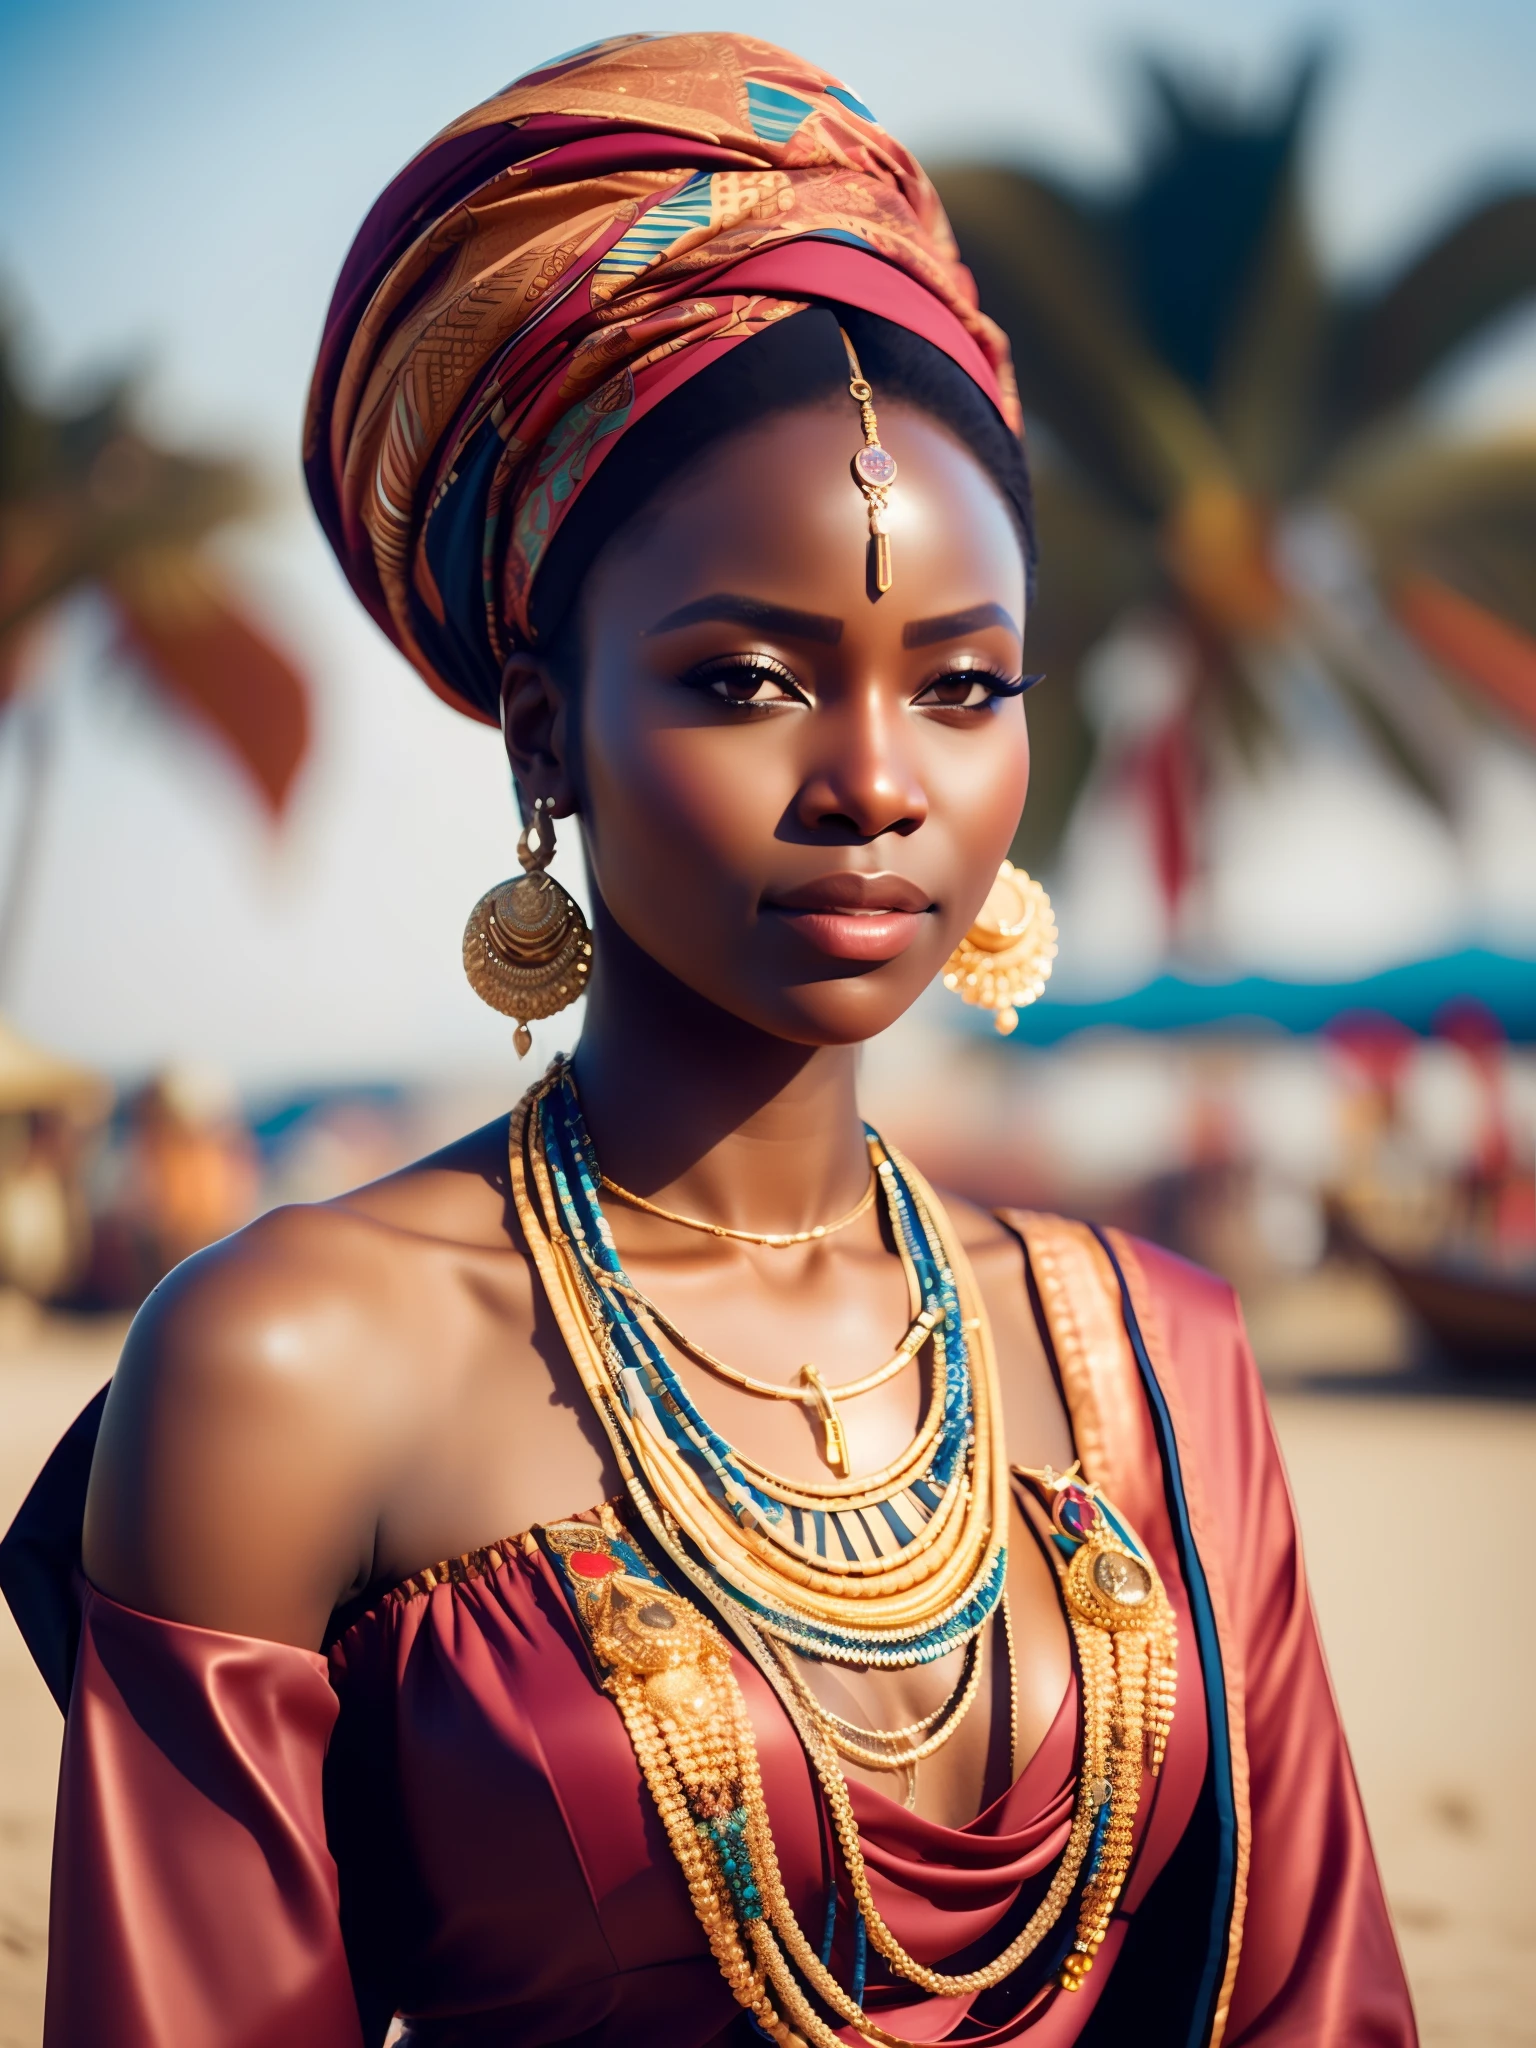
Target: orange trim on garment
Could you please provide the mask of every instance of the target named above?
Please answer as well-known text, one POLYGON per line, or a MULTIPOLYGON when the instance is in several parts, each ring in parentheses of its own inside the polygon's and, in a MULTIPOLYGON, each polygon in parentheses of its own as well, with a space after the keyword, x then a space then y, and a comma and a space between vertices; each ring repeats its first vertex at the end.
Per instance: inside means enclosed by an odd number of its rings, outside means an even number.
POLYGON ((1128 1434, 1125 1426, 1141 1397, 1138 1369, 1120 1309, 1118 1284, 1102 1246, 1086 1227, 1057 1217, 1027 1211, 998 1211, 1000 1219, 1023 1240, 1048 1325, 1077 1452, 1086 1476, 1116 1500, 1128 1493, 1124 1463, 1116 1451, 1128 1434))
POLYGON ((1131 1238, 1118 1229, 1106 1231, 1122 1270, 1149 1359, 1156 1374, 1181 1453, 1181 1476, 1189 1523, 1204 1572, 1221 1655, 1229 1738, 1236 1841, 1232 1904, 1225 1971, 1212 2022, 1208 2048, 1219 2048, 1225 2031, 1241 1954, 1252 1834, 1250 1790, 1244 1704, 1245 1672, 1223 1577, 1219 1545, 1206 1508, 1199 1463, 1192 1451, 1193 1436, 1184 1409, 1181 1385, 1170 1364, 1154 1293, 1148 1283, 1131 1238))

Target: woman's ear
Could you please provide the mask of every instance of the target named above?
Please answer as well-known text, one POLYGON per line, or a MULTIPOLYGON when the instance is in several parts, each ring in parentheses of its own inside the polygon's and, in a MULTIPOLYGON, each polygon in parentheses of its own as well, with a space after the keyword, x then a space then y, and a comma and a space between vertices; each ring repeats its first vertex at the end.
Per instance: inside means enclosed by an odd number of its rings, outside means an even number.
POLYGON ((571 815, 577 806, 568 757, 568 718, 565 692, 544 663, 531 654, 515 653, 508 659, 501 682, 501 722, 507 757, 525 805, 542 798, 558 818, 571 815))

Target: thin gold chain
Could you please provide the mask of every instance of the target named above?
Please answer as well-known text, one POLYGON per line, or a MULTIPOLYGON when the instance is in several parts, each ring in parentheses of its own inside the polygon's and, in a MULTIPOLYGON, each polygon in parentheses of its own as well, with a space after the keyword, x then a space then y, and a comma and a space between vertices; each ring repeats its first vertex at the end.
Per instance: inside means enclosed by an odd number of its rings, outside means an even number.
MULTIPOLYGON (((823 1704, 792 1660, 791 1654, 780 1645, 772 1645, 809 1714, 825 1729, 841 1752, 844 1748, 844 1738, 858 1748, 878 1744, 896 1748, 909 1739, 924 1740, 938 1725, 946 1723, 972 1691, 979 1672, 980 1630, 967 1641, 959 1679, 941 1703, 923 1719, 896 1730, 869 1729, 848 1721, 823 1704)), ((896 1762, 909 1760, 898 1756, 896 1762)))
POLYGON ((958 1685, 926 1721, 901 1731, 866 1730, 842 1720, 821 1703, 780 1645, 771 1644, 808 1714, 842 1757, 873 1770, 914 1769, 919 1762, 934 1754, 948 1742, 966 1718, 977 1695, 982 1674, 981 1635, 979 1631, 969 1640, 958 1685), (921 1739, 900 1746, 903 1737, 921 1734, 921 1739), (875 1743, 892 1745, 887 1751, 873 1747, 875 1743))
MULTIPOLYGON (((640 1289, 602 1274, 599 1279, 608 1291, 624 1295, 651 1318, 658 1328, 691 1357, 730 1384, 759 1396, 805 1404, 808 1396, 808 1385, 770 1382, 748 1374, 728 1364, 689 1336, 640 1289)), ((878 1389, 911 1361, 941 1319, 938 1310, 923 1309, 915 1316, 895 1352, 883 1364, 857 1380, 825 1387, 826 1393, 840 1402, 878 1389)))
POLYGON ((859 1201, 854 1207, 833 1222, 792 1233, 766 1233, 744 1230, 674 1212, 623 1187, 605 1173, 601 1177, 601 1186, 627 1204, 677 1225, 716 1237, 776 1249, 792 1247, 819 1240, 843 1230, 864 1215, 874 1204, 879 1184, 874 1174, 859 1201))

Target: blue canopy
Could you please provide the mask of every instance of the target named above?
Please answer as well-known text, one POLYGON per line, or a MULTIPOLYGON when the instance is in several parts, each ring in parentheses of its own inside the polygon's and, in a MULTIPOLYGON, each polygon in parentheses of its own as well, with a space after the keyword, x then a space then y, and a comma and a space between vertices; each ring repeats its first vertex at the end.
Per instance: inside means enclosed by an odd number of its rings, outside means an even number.
POLYGON ((1015 1043, 1050 1045, 1083 1028, 1107 1025, 1152 1032, 1266 1022, 1296 1033, 1315 1032, 1343 1013, 1361 1009, 1387 1014, 1416 1032, 1427 1033, 1447 1004, 1471 1000, 1491 1011, 1512 1040, 1536 1040, 1536 962, 1473 947, 1450 955, 1406 964, 1348 982, 1292 982, 1257 976, 1207 981, 1168 972, 1126 995, 1095 1002, 1074 1002, 1047 995, 1021 1013, 1015 1043))

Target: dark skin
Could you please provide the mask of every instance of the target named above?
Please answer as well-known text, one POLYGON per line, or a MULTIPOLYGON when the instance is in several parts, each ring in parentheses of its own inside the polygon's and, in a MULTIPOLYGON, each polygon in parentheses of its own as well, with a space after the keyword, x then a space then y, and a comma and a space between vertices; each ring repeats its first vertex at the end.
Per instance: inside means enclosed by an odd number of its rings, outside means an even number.
MULTIPOLYGON (((901 465, 892 505, 895 586, 870 598, 864 504, 848 472, 859 429, 851 403, 777 417, 718 443, 605 549, 585 583, 580 680, 519 656, 504 679, 504 734, 521 794, 581 823, 594 886, 596 963, 575 1073, 604 1172, 663 1206, 744 1229, 789 1233, 841 1216, 859 1200, 870 1171, 855 1102, 858 1045, 897 1019, 934 978, 977 912, 1014 832, 1029 778, 1023 704, 996 690, 1021 674, 1025 590, 1018 538, 999 493, 971 455, 923 414, 882 407, 881 434, 901 465)), ((333 1203, 277 1211, 184 1265, 152 1295, 133 1327, 108 1403, 86 1511, 85 1570, 119 1602, 188 1623, 314 1648, 341 1600, 618 1493, 621 1481, 538 1288, 509 1199, 504 1121, 333 1203)), ((686 1331, 741 1370, 789 1386, 810 1358, 835 1388, 887 1358, 908 1322, 905 1283, 878 1206, 839 1234, 789 1251, 725 1242, 611 1202, 606 1207, 626 1267, 686 1331)), ((1035 1327, 1019 1241, 995 1219, 957 1200, 947 1210, 975 1268, 998 1355, 1009 1460, 1030 1466, 1071 1461, 1071 1433, 1035 1327)), ((1052 1569, 1016 1513, 1008 1580, 1019 1648, 1019 1764, 1034 1752, 1059 1708, 1071 1665, 1052 1569)), ((917 1810, 951 1826, 965 1822, 1006 1783, 1006 1695, 998 1663, 954 1740, 920 1767, 917 1810)), ((711 1421, 755 1459, 791 1477, 825 1478, 817 1431, 802 1405, 754 1397, 681 1358, 678 1369, 711 1421)), ((923 1669, 879 1674, 803 1666, 826 1703, 869 1726, 904 1725, 948 1694, 958 1654, 923 1669)), ((855 1473, 885 1465, 909 1442, 927 1389, 923 1360, 843 1409, 855 1473)), ((867 1781, 900 1798, 901 1777, 871 1772, 867 1781)))

